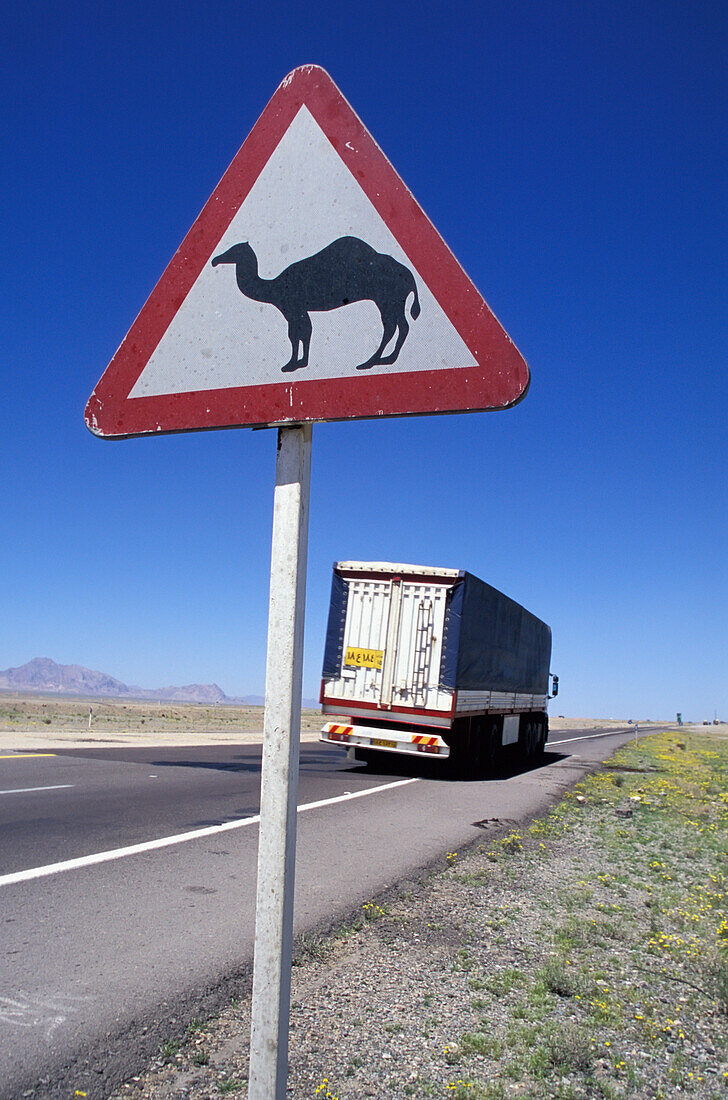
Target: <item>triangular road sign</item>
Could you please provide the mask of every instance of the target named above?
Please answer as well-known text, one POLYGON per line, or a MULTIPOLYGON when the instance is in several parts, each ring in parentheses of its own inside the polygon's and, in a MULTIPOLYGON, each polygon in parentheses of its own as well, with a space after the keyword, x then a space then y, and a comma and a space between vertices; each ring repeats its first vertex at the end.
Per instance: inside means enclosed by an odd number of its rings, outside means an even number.
POLYGON ((85 413, 87 426, 98 436, 112 437, 235 426, 250 426, 502 408, 512 405, 527 392, 529 368, 459 264, 327 73, 317 66, 303 66, 285 77, 166 269, 91 396, 85 413))

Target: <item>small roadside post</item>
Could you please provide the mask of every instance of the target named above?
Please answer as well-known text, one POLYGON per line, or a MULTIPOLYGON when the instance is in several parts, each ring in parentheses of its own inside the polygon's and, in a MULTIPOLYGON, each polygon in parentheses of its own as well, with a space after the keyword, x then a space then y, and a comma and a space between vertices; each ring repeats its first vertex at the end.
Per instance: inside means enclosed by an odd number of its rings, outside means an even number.
POLYGON ((328 74, 316 65, 305 65, 286 75, 173 257, 89 399, 84 417, 89 430, 104 440, 229 427, 278 428, 270 583, 249 1085, 249 1100, 282 1100, 286 1092, 306 560, 313 423, 508 408, 526 396, 530 374, 524 360, 452 253, 328 74))

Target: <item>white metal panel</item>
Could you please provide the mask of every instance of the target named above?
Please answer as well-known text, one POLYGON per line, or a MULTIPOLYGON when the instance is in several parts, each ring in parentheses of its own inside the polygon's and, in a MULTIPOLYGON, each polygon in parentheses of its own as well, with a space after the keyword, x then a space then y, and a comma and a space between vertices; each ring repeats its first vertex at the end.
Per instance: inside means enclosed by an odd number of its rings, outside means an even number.
POLYGON ((502 745, 507 745, 516 743, 518 741, 520 718, 519 714, 518 715, 505 716, 503 720, 503 726, 502 745))
MULTIPOLYGON (((347 647, 385 651, 391 592, 391 582, 362 577, 349 580, 349 587, 343 645, 345 652, 347 647)), ((358 668, 343 667, 339 680, 331 680, 326 682, 326 693, 339 699, 379 704, 381 696, 382 669, 362 667, 358 668)))
POLYGON ((394 705, 436 710, 450 709, 452 695, 450 691, 440 691, 439 680, 448 585, 428 583, 402 582, 402 589, 398 644, 394 668, 392 701, 394 705))
MULTIPOLYGON (((374 704, 379 708, 402 707, 450 712, 453 692, 439 689, 439 680, 447 596, 450 583, 434 583, 423 574, 434 574, 435 570, 422 570, 422 582, 400 581, 394 566, 380 563, 382 571, 392 573, 392 580, 366 576, 377 571, 370 562, 364 575, 348 578, 349 589, 343 642, 344 652, 349 647, 383 652, 382 668, 343 668, 338 679, 325 681, 325 695, 338 700, 374 704)), ((338 569, 355 571, 360 563, 339 563, 338 569)), ((459 573, 450 570, 454 580, 459 573)), ((404 566, 402 572, 414 568, 404 566)))
POLYGON ((385 649, 382 667, 380 702, 382 706, 391 707, 394 670, 398 649, 402 589, 401 580, 395 577, 391 580, 390 599, 385 649))

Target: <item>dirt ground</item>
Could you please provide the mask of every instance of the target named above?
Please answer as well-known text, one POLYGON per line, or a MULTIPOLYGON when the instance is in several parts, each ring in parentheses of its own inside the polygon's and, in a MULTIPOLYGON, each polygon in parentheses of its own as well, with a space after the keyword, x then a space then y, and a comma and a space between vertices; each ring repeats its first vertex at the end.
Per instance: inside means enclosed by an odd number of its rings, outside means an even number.
MULTIPOLYGON (((262 742, 263 708, 258 706, 233 706, 102 700, 83 698, 2 693, 0 697, 0 749, 48 749, 88 744, 109 745, 148 745, 258 743, 262 742)), ((303 742, 316 740, 322 723, 321 711, 317 708, 302 709, 301 734, 303 742)))
MULTIPOLYGON (((0 750, 44 750, 93 744, 101 746, 136 745, 159 746, 185 744, 261 743, 263 728, 263 708, 259 706, 234 706, 168 703, 148 701, 119 701, 34 694, 0 693, 0 750)), ((628 720, 571 718, 552 716, 549 720, 551 730, 624 727, 628 720)), ((305 742, 316 741, 323 719, 319 708, 304 708, 301 719, 301 739, 305 742)), ((657 723, 640 722, 640 728, 646 729, 657 723)))

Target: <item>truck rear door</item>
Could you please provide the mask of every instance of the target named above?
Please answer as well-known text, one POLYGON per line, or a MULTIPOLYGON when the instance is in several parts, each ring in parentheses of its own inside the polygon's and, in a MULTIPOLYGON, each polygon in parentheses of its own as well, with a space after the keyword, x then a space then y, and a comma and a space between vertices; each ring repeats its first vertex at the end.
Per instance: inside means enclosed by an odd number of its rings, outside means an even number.
POLYGON ((325 697, 370 704, 382 709, 431 710, 449 711, 452 697, 449 691, 440 689, 439 680, 447 595, 451 584, 397 578, 361 577, 350 578, 340 679, 325 682, 325 697))

